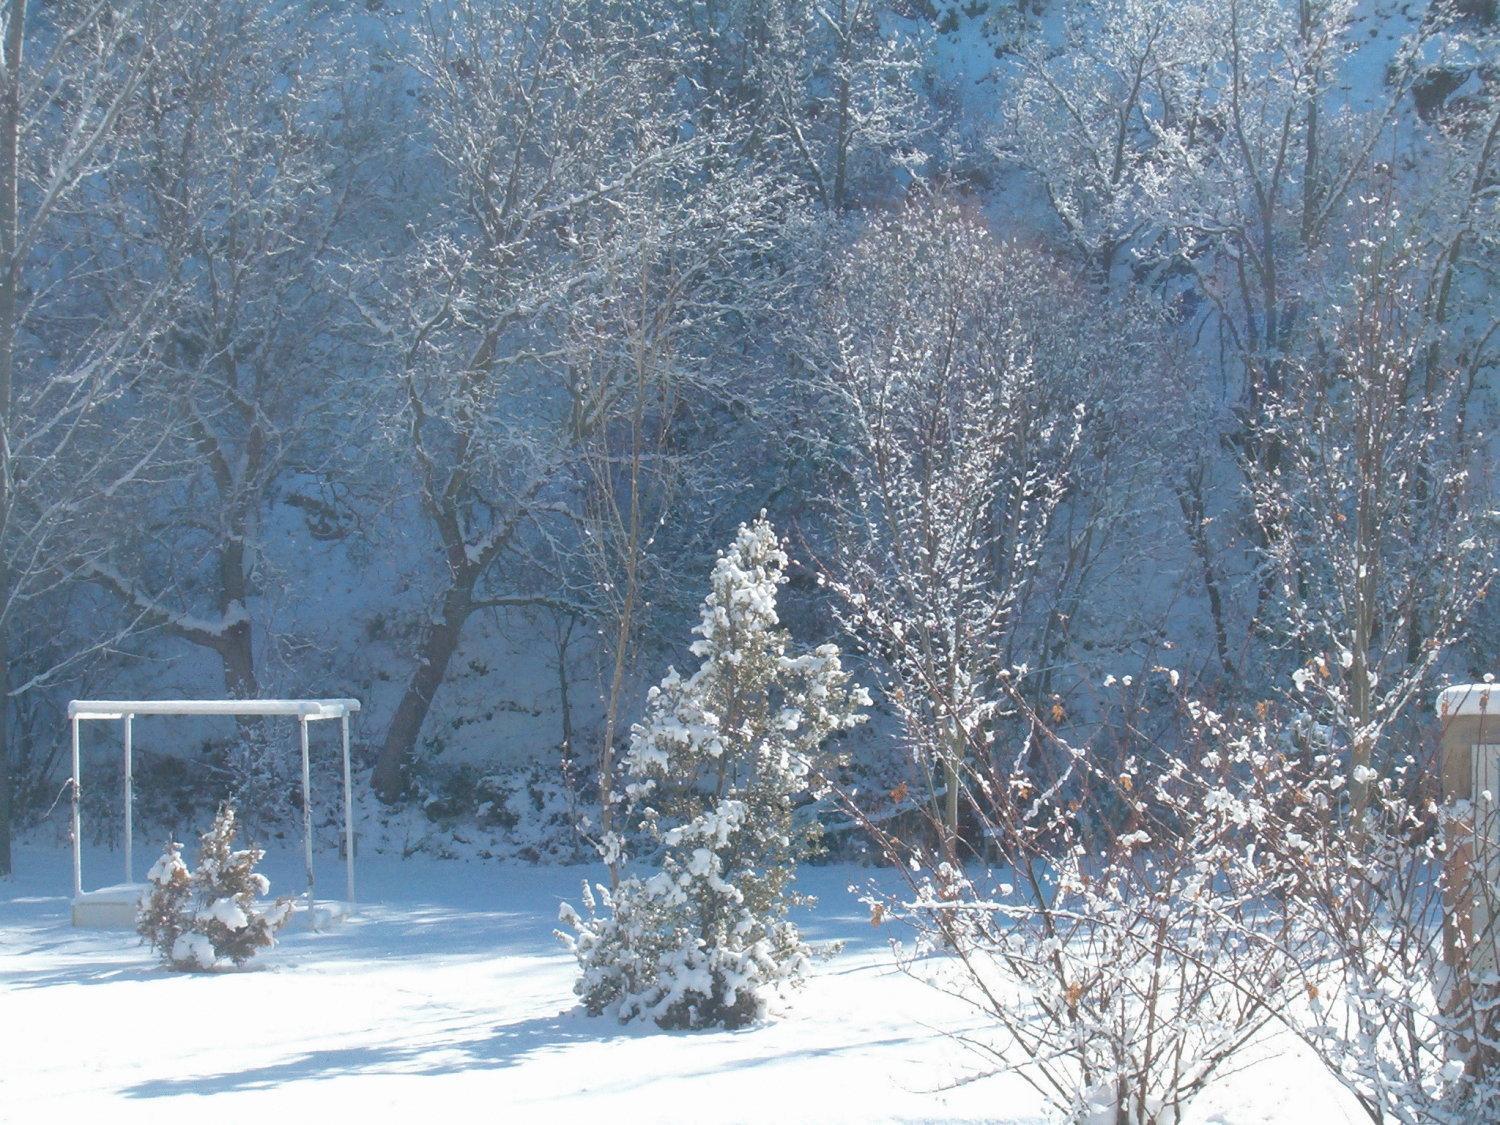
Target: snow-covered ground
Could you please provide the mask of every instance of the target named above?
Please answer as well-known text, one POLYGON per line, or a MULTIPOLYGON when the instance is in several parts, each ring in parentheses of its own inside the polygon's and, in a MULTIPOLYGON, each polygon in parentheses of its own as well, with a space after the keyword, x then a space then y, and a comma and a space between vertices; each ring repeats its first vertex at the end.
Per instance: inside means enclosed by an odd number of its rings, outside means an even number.
MULTIPOLYGON (((951 1036, 984 1029, 974 1012, 893 968, 889 927, 875 928, 848 886, 872 878, 867 868, 808 868, 800 883, 822 901, 801 920, 813 940, 846 942, 769 1023, 735 1032, 662 1033, 590 1018, 574 1007, 571 960, 552 936, 559 900, 576 898, 586 868, 542 868, 381 856, 360 861, 361 914, 330 933, 291 933, 250 971, 186 976, 160 970, 130 934, 72 930, 67 921, 69 853, 33 843, 18 849, 16 878, 0 888, 0 1122, 212 1120, 216 1122, 452 1121, 478 1116, 495 1121, 1041 1120, 1040 1101, 1016 1075, 982 1075, 982 1063, 951 1036)), ((1343 1096, 1297 1055, 1274 1048, 1195 1102, 1190 1122, 1312 1122, 1327 1125, 1356 1120, 1343 1096)), ((298 888, 293 855, 267 860, 274 891, 298 888)), ((103 851, 86 856, 86 872, 114 872, 118 857, 103 851)), ((336 861, 321 864, 320 877, 337 883, 336 861)))

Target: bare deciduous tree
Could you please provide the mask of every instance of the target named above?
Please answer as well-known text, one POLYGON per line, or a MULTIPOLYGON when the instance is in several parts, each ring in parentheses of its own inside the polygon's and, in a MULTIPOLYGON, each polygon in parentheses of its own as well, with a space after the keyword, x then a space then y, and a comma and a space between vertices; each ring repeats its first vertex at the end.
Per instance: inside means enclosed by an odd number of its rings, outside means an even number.
POLYGON ((915 42, 885 33, 878 5, 869 0, 832 0, 828 3, 810 3, 805 0, 771 0, 760 15, 762 40, 754 46, 752 71, 771 138, 786 152, 786 163, 802 177, 822 207, 837 214, 867 194, 868 176, 912 157, 923 128, 923 108, 914 85, 921 59, 915 42))
MULTIPOLYGON (((1274 465, 1254 460, 1246 466, 1276 583, 1279 626, 1298 651, 1297 687, 1318 721, 1326 725, 1349 754, 1354 807, 1363 808, 1380 767, 1373 756, 1387 734, 1431 683, 1431 672, 1461 632, 1494 577, 1494 541, 1479 514, 1485 481, 1470 479, 1480 452, 1465 427, 1473 386, 1473 371, 1455 370, 1429 388, 1420 373, 1431 332, 1413 288, 1413 248, 1395 230, 1396 216, 1377 212, 1359 247, 1362 270, 1347 294, 1331 301, 1318 358, 1296 364, 1284 390, 1271 397, 1256 435, 1281 451, 1274 465), (1421 606, 1424 639, 1413 655, 1407 614, 1421 606)), ((1483 348, 1470 360, 1476 370, 1494 362, 1483 348)))
MULTIPOLYGON (((122 293, 113 316, 102 316, 80 296, 108 287, 119 258, 99 260, 73 250, 78 227, 92 220, 87 192, 105 169, 134 155, 123 121, 153 58, 168 12, 152 2, 55 4, 34 9, 26 0, 9 0, 0 11, 0 875, 10 870, 10 700, 53 673, 35 669, 28 684, 13 682, 7 639, 28 602, 72 577, 58 559, 75 557, 81 535, 99 524, 86 519, 86 502, 128 487, 155 438, 119 417, 103 422, 118 404, 153 333, 164 287, 154 286, 122 293)), ((67 656, 69 663, 93 647, 86 640, 67 656)))
POLYGON ((158 451, 154 486, 105 558, 89 561, 86 572, 154 630, 211 651, 222 664, 224 686, 233 697, 254 697, 262 685, 253 601, 275 587, 272 555, 265 540, 265 516, 279 488, 314 476, 343 438, 331 424, 348 422, 340 398, 350 383, 329 374, 343 359, 329 330, 334 297, 322 271, 350 218, 359 160, 348 148, 358 127, 335 58, 347 65, 351 51, 333 51, 341 29, 281 0, 214 0, 193 6, 165 41, 132 109, 144 156, 110 182, 117 219, 103 236, 124 246, 122 268, 138 287, 164 276, 174 283, 174 299, 149 377, 138 386, 143 408, 170 425, 175 440, 158 451))
POLYGON ((1025 590, 1034 581, 1043 543, 1067 483, 1068 465, 1078 445, 1083 409, 1051 402, 1037 378, 1029 340, 1016 321, 1016 280, 1025 274, 1024 251, 997 243, 978 220, 949 202, 921 200, 872 227, 837 266, 824 312, 824 381, 835 405, 830 435, 847 472, 839 505, 839 546, 828 576, 851 629, 873 647, 895 681, 894 702, 918 764, 941 775, 929 785, 934 799, 946 792, 942 822, 950 854, 958 847, 959 777, 970 749, 989 745, 1000 678, 1009 668, 1006 644, 1025 590))
POLYGON ((599 419, 575 416, 561 336, 569 303, 594 280, 586 255, 579 254, 578 231, 593 211, 621 207, 685 151, 676 119, 668 112, 675 70, 670 43, 647 11, 605 12, 571 0, 494 4, 463 1, 424 8, 410 64, 428 85, 432 150, 447 176, 447 200, 397 272, 376 269, 356 285, 359 306, 387 361, 398 419, 388 435, 413 466, 422 513, 441 559, 433 576, 433 611, 418 646, 415 666, 387 730, 376 767, 375 784, 386 801, 399 796, 407 762, 469 618, 478 610, 560 601, 559 589, 529 589, 517 580, 533 552, 547 552, 571 512, 567 485, 582 439, 599 419))
MULTIPOLYGON (((712 465, 712 451, 683 431, 698 431, 697 418, 741 397, 736 383, 743 365, 732 340, 764 320, 788 289, 783 272, 775 269, 788 194, 771 177, 740 168, 726 150, 733 148, 734 135, 704 139, 683 155, 690 157, 643 180, 628 209, 603 209, 580 224, 577 241, 595 279, 569 303, 565 358, 578 446, 580 554, 587 588, 578 595, 600 628, 604 706, 597 775, 600 795, 615 792, 615 752, 628 695, 644 686, 633 672, 640 645, 658 611, 681 587, 680 554, 700 542, 683 524, 724 486, 712 465)), ((615 808, 606 798, 600 807, 600 839, 610 838, 615 808)))

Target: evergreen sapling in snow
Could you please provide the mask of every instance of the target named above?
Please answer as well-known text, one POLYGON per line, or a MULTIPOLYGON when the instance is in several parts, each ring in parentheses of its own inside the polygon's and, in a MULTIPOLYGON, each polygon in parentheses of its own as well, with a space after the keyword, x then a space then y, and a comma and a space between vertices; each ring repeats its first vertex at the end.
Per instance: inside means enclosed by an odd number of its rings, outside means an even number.
MULTIPOLYGON (((626 878, 613 890, 583 888, 587 919, 565 903, 560 918, 573 932, 559 934, 577 958, 582 972, 574 988, 591 1014, 613 1011, 622 1022, 648 1018, 667 1028, 743 1025, 763 1015, 770 992, 801 981, 811 953, 787 914, 796 865, 816 841, 819 824, 798 803, 819 793, 837 756, 823 748, 829 736, 857 725, 870 698, 846 673, 833 644, 795 655, 775 608, 788 560, 764 516, 740 530, 733 546, 718 558, 691 651, 703 663, 688 679, 671 670, 649 696, 645 716, 634 726, 623 766, 622 822, 659 851, 659 871, 626 878)), ((602 842, 607 859, 623 859, 624 836, 612 834, 602 842)))
POLYGON ((229 961, 237 967, 274 942, 274 933, 285 923, 292 905, 286 898, 265 906, 260 901, 269 891, 269 880, 253 870, 265 853, 256 846, 235 851, 236 815, 228 804, 221 806, 211 829, 201 837, 198 865, 190 874, 181 857, 181 845, 172 841, 147 876, 151 888, 142 901, 136 928, 169 967, 181 970, 209 970, 229 961))
POLYGON ((161 953, 164 961, 170 962, 171 951, 190 925, 191 876, 181 854, 182 844, 169 840, 164 851, 146 876, 151 890, 142 897, 137 917, 137 931, 151 947, 161 953))

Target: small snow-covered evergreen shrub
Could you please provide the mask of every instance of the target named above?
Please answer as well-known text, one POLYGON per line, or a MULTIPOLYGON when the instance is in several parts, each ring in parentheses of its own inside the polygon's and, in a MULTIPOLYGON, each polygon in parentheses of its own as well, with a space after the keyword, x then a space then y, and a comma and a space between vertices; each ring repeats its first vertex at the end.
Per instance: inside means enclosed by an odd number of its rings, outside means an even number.
POLYGON ((257 847, 235 850, 236 816, 228 804, 221 806, 211 829, 202 836, 197 867, 190 874, 181 856, 181 845, 172 841, 147 876, 151 890, 144 896, 138 917, 137 931, 160 955, 165 964, 178 970, 208 970, 229 962, 237 967, 274 942, 274 935, 288 917, 292 903, 286 898, 267 905, 260 901, 269 891, 269 880, 253 870, 265 853, 257 847))
POLYGON ((191 895, 191 876, 182 858, 182 844, 169 840, 164 851, 147 875, 151 891, 143 896, 137 916, 137 931, 148 944, 166 959, 190 923, 189 902, 191 895))
POLYGON ((560 916, 573 932, 559 934, 577 958, 582 972, 574 988, 591 1015, 613 1010, 622 1022, 648 1018, 667 1028, 743 1025, 763 1014, 770 991, 799 982, 809 964, 809 950, 786 911, 798 900, 789 890, 798 861, 816 840, 817 819, 799 812, 798 803, 819 791, 836 756, 823 748, 830 735, 858 724, 869 696, 852 682, 832 644, 794 655, 775 603, 788 560, 764 516, 741 529, 732 547, 718 558, 691 652, 703 662, 689 679, 671 670, 649 696, 646 714, 632 730, 619 801, 629 835, 611 835, 602 842, 606 860, 619 863, 626 838, 648 840, 659 849, 660 869, 654 874, 624 878, 614 890, 583 888, 587 919, 565 903, 560 916))

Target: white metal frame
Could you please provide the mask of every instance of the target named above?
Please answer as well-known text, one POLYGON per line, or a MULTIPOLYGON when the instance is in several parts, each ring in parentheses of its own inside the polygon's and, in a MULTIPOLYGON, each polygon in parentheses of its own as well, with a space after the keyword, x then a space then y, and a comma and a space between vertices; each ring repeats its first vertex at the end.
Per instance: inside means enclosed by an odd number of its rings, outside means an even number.
POLYGON ((360 702, 354 699, 319 700, 72 700, 67 708, 71 729, 71 809, 73 848, 73 890, 75 901, 82 893, 80 810, 81 788, 80 759, 80 723, 84 721, 123 721, 122 740, 124 791, 124 863, 126 884, 133 882, 133 800, 132 723, 134 716, 285 716, 297 718, 300 738, 303 828, 308 908, 314 905, 314 881, 308 723, 323 720, 340 720, 342 740, 343 800, 347 900, 351 910, 354 903, 354 849, 350 763, 349 716, 360 711, 360 702))

